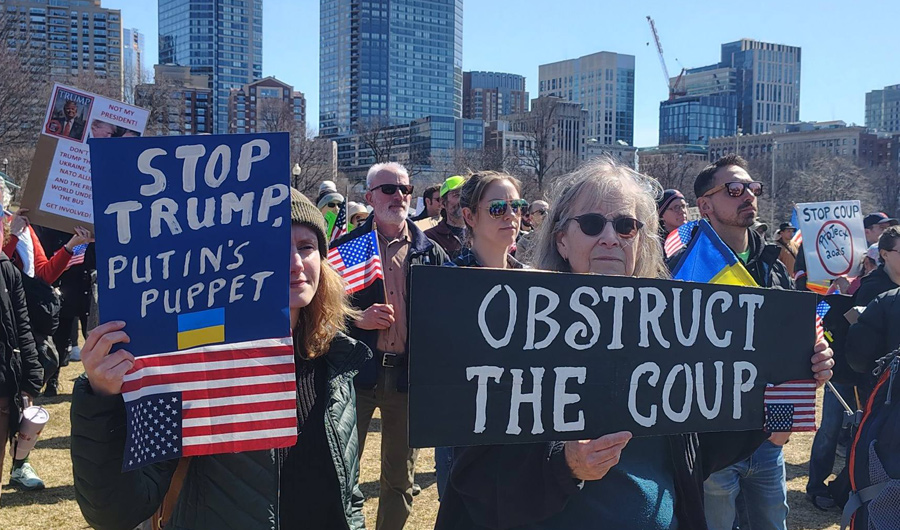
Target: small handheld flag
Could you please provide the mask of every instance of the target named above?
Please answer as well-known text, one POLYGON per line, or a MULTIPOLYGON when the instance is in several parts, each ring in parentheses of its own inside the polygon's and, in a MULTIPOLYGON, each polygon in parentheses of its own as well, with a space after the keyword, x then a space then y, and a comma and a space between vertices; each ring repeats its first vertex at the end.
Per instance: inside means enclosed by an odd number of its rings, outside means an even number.
POLYGON ((350 294, 369 286, 377 280, 384 278, 380 255, 378 250, 377 239, 377 233, 373 231, 331 249, 328 254, 328 262, 344 279, 346 292, 350 294))
POLYGON ((694 220, 685 223, 677 229, 672 231, 666 238, 664 245, 664 251, 667 259, 671 257, 689 243, 693 229, 698 225, 698 220, 694 220))
POLYGON ((85 254, 87 248, 87 244, 85 243, 75 246, 73 249, 73 253, 68 262, 65 268, 67 270, 72 267, 76 265, 82 264, 84 262, 85 254))
POLYGON ((345 201, 340 204, 337 216, 330 232, 330 243, 335 241, 347 233, 347 202, 345 201))
POLYGON ((757 286, 756 282, 734 253, 719 237, 714 230, 706 220, 699 220, 697 230, 690 242, 686 251, 672 272, 672 277, 679 280, 706 283, 745 286, 757 286))

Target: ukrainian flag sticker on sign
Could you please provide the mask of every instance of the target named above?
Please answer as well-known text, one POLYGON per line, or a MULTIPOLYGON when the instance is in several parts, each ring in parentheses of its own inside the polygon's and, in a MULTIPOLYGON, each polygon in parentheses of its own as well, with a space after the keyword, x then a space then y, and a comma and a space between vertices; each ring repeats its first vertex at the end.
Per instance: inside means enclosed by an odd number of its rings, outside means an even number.
POLYGON ((182 350, 208 344, 220 343, 225 341, 225 331, 224 327, 225 321, 224 308, 217 308, 204 311, 178 315, 178 349, 182 350))

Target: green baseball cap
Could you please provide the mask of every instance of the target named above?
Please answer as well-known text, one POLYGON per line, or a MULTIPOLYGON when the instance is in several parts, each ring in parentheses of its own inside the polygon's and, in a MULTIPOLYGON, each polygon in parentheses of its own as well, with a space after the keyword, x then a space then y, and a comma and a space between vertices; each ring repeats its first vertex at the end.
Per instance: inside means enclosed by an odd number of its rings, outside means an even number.
POLYGON ((451 176, 445 180, 441 187, 440 192, 440 197, 442 197, 447 193, 456 189, 462 186, 466 180, 465 177, 459 176, 451 176))

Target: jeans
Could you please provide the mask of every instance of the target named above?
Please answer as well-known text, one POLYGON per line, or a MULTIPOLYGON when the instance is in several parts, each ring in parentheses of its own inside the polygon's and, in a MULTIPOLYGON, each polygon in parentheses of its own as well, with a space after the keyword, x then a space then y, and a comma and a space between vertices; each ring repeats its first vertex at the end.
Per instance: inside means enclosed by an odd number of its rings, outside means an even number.
POLYGON ((705 513, 709 530, 731 530, 735 527, 736 517, 736 501, 738 494, 742 493, 746 505, 749 527, 740 530, 787 530, 786 519, 788 514, 787 493, 783 452, 781 447, 766 441, 749 458, 713 474, 704 483, 705 505, 705 513))
MULTIPOLYGON (((832 474, 835 458, 835 453, 842 430, 844 414, 844 409, 830 388, 825 386, 821 424, 815 436, 811 451, 809 467, 809 477, 806 489, 807 495, 828 496, 828 492, 824 481, 832 474)), ((834 385, 845 401, 855 404, 852 385, 834 385)))
POLYGON ((452 461, 453 447, 435 447, 434 454, 436 473, 436 480, 438 496, 439 502, 449 483, 450 473, 452 461))

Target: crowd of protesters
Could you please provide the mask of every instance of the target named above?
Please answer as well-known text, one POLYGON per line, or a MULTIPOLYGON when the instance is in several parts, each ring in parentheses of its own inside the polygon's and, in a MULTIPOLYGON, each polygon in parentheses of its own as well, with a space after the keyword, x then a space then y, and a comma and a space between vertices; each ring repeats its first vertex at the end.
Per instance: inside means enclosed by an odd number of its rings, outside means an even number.
MULTIPOLYGON (((5 289, 0 299, 4 364, 0 373, 0 437, 13 439, 20 410, 38 395, 57 395, 59 366, 80 358, 86 372, 75 384, 72 405, 72 452, 76 497, 87 522, 98 528, 132 528, 162 521, 172 528, 365 528, 359 482, 360 460, 376 408, 381 414, 379 509, 368 527, 389 530, 406 527, 418 489, 414 479, 417 451, 408 446, 409 271, 413 265, 505 268, 666 279, 686 248, 667 254, 663 243, 689 220, 692 209, 681 190, 663 190, 655 180, 606 158, 592 161, 556 180, 547 197, 524 197, 521 183, 511 175, 490 170, 452 176, 424 190, 418 216, 411 210, 415 192, 407 169, 395 162, 372 165, 365 179, 365 204, 350 201, 326 180, 312 199, 292 190, 292 235, 290 308, 297 376, 299 436, 294 448, 170 460, 125 473, 121 469, 125 414, 120 386, 134 359, 129 352, 112 346, 128 341, 125 322, 111 321, 92 329, 79 349, 78 334, 88 332, 94 264, 92 234, 79 228, 74 235, 31 226, 26 211, 8 212, 8 189, 3 192, 3 251, 0 260, 5 289), (374 232, 381 257, 384 278, 349 296, 327 261, 328 250, 374 232), (58 324, 50 333, 39 333, 30 323, 26 293, 33 281, 61 290, 58 324)), ((591 440, 434 449, 439 507, 436 529, 498 528, 567 529, 597 524, 604 528, 785 529, 789 509, 783 449, 791 436, 762 430, 638 437, 622 431, 591 440)), ((847 333, 846 362, 855 374, 826 389, 821 424, 811 451, 807 498, 817 509, 828 510, 840 503, 827 483, 836 457, 848 444, 839 397, 861 408, 874 384, 870 375, 877 359, 900 345, 896 300, 900 297, 900 221, 878 212, 864 217, 868 251, 851 276, 834 281, 830 291, 855 296, 855 305, 868 307, 847 333)), ((758 220, 758 198, 764 191, 741 157, 729 155, 705 167, 694 179, 695 210, 732 251, 761 288, 805 289, 803 249, 790 222, 781 223, 770 242, 767 225, 758 220)), ((835 359, 827 341, 820 338, 810 346, 810 376, 821 386, 832 378, 835 359)), ((44 487, 28 459, 13 461, 12 484, 28 490, 44 487)))

